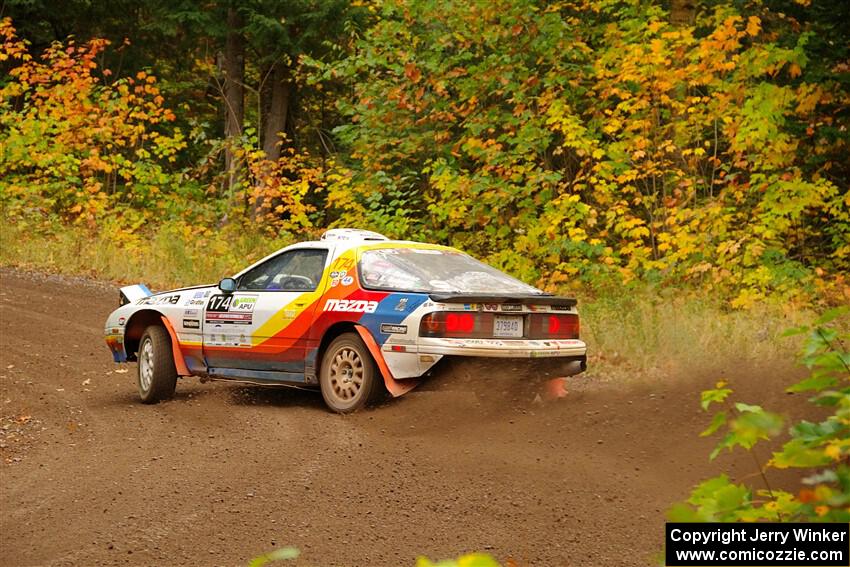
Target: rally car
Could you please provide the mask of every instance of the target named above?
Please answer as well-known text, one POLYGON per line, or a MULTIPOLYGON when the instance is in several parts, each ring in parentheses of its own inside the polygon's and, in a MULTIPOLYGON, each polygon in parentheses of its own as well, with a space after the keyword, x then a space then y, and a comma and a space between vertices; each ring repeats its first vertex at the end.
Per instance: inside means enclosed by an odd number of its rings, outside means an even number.
POLYGON ((155 403, 173 396, 178 376, 234 380, 247 383, 320 389, 328 408, 343 413, 357 410, 386 391, 397 397, 413 388, 444 356, 533 358, 560 357, 585 370, 586 346, 579 338, 579 320, 574 299, 549 295, 447 246, 392 240, 374 232, 354 229, 331 229, 318 240, 287 246, 217 284, 185 288, 154 294, 142 284, 120 289, 120 307, 110 314, 105 325, 106 341, 116 362, 138 361, 138 390, 143 403, 155 403))

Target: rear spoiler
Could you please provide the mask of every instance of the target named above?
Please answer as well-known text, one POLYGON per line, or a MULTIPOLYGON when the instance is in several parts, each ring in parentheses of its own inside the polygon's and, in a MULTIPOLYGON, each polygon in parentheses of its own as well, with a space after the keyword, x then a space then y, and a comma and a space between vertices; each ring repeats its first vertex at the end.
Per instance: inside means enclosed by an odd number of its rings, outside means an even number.
POLYGON ((439 303, 462 303, 467 304, 471 303, 494 304, 510 303, 530 305, 545 305, 565 307, 572 307, 578 304, 576 298, 560 297, 549 295, 515 294, 481 295, 477 294, 433 293, 428 296, 433 301, 439 303))

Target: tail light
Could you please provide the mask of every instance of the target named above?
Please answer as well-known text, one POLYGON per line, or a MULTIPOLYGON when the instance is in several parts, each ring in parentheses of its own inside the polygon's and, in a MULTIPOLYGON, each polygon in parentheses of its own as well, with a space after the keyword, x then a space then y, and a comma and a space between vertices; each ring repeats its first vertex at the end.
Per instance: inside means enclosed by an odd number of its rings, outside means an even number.
POLYGON ((514 338, 539 339, 579 339, 580 325, 578 315, 574 313, 550 313, 510 314, 483 312, 437 311, 425 315, 420 322, 420 336, 440 338, 494 338, 494 325, 496 316, 507 317, 523 317, 523 336, 514 338))
POLYGON ((568 314, 531 314, 528 338, 537 339, 579 339, 580 325, 578 315, 573 313, 568 314))
POLYGON ((492 315, 470 312, 440 311, 427 314, 422 318, 420 326, 420 336, 427 337, 458 338, 479 338, 492 336, 492 315))

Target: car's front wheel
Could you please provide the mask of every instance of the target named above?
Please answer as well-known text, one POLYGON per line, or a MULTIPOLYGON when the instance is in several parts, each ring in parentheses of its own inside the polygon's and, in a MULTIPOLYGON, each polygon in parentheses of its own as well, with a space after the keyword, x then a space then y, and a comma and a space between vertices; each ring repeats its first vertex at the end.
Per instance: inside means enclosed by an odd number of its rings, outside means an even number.
POLYGON ((141 402, 151 404, 173 397, 176 388, 177 372, 175 367, 170 336, 165 328, 161 326, 150 326, 145 331, 139 344, 138 359, 138 385, 141 402))
POLYGON ((325 351, 321 363, 319 379, 322 394, 325 402, 329 408, 338 413, 349 413, 355 411, 380 398, 383 393, 383 384, 375 364, 366 346, 356 333, 344 333, 332 341, 325 351))

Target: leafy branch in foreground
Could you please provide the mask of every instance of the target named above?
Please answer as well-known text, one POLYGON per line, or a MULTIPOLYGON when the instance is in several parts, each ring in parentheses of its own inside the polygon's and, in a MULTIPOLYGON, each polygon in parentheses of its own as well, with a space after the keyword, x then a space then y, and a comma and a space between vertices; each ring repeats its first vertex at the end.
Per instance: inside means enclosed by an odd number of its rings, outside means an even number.
MULTIPOLYGON (((435 563, 424 557, 419 557, 416 562, 415 567, 501 567, 499 563, 489 555, 480 553, 472 553, 460 557, 456 560, 448 560, 435 563)), ((295 547, 286 547, 262 555, 255 558, 249 563, 248 567, 262 567, 273 561, 298 559, 300 553, 295 547)), ((509 566, 514 564, 509 562, 509 566)))
POLYGON ((717 412, 702 436, 725 432, 709 458, 714 459, 721 451, 739 446, 751 452, 767 489, 754 491, 744 484, 733 483, 725 474, 704 481, 693 490, 687 501, 673 506, 667 515, 673 521, 753 521, 762 520, 785 521, 850 521, 850 353, 847 348, 850 337, 846 323, 847 307, 829 310, 811 326, 804 326, 786 331, 786 336, 805 334, 806 338, 800 355, 801 361, 810 371, 809 377, 787 389, 789 393, 813 392, 810 402, 831 412, 819 422, 800 421, 789 428, 789 439, 761 466, 752 449, 759 441, 773 439, 782 431, 784 418, 755 405, 727 402, 732 390, 723 382, 702 393, 702 406, 705 411, 714 403, 724 404, 727 409, 717 412), (807 472, 802 481, 803 485, 796 494, 771 488, 766 475, 767 470, 797 468, 807 472))
POLYGON ((300 554, 299 550, 293 547, 285 547, 264 554, 252 559, 248 565, 248 567, 262 567, 275 561, 288 560, 293 560, 298 558, 300 554))

